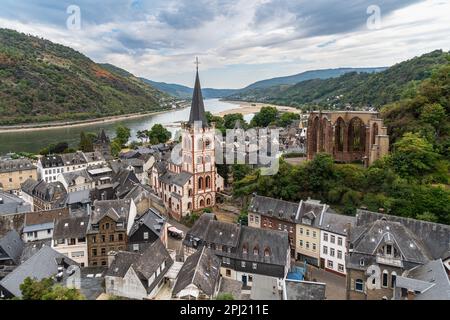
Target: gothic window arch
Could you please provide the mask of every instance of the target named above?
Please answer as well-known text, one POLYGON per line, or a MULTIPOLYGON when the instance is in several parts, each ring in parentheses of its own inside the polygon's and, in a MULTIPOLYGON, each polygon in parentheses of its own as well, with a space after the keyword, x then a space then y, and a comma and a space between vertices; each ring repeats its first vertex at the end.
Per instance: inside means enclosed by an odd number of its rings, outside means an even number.
POLYGON ((210 188, 211 186, 211 180, 210 176, 207 176, 205 180, 205 182, 206 188, 210 188))
POLYGON ((204 142, 202 138, 199 138, 197 142, 197 148, 200 150, 204 149, 203 148, 204 142))
POLYGON ((344 152, 344 140, 345 128, 345 124, 344 120, 340 117, 339 117, 335 125, 335 145, 336 151, 342 152, 343 150, 344 152))
POLYGON ((203 179, 204 181, 203 177, 199 177, 198 180, 198 187, 199 189, 203 189, 203 179))
POLYGON ((211 204, 211 199, 209 198, 207 198, 206 201, 207 206, 210 206, 211 204))
POLYGON ((357 151, 364 152, 365 150, 365 137, 366 133, 365 130, 365 125, 362 120, 358 117, 353 117, 349 123, 348 134, 348 145, 349 151, 357 151))
POLYGON ((205 206, 205 202, 204 199, 200 199, 199 204, 199 205, 201 208, 205 206))
POLYGON ((374 123, 372 127, 372 145, 374 145, 376 140, 376 136, 378 135, 378 124, 376 123, 374 123))

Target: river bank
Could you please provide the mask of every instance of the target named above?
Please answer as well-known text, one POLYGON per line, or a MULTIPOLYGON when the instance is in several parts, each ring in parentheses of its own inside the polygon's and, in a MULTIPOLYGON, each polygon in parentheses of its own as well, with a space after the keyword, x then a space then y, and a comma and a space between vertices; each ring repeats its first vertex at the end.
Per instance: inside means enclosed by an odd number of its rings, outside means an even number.
POLYGON ((284 112, 301 113, 301 110, 297 109, 293 107, 276 105, 272 104, 264 103, 258 103, 239 101, 235 101, 221 100, 224 102, 240 106, 235 108, 215 113, 215 115, 223 117, 228 114, 239 113, 245 115, 258 113, 262 107, 268 106, 277 108, 280 112, 284 112))

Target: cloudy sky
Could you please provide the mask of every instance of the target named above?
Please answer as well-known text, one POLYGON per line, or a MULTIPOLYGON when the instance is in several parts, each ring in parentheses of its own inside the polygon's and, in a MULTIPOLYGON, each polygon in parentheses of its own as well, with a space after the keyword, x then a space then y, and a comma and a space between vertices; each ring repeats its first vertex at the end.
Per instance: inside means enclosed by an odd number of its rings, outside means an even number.
POLYGON ((85 54, 97 62, 108 62, 123 68, 138 76, 158 81, 193 85, 195 56, 199 56, 201 75, 203 87, 230 88, 240 88, 258 80, 316 69, 346 67, 388 66, 412 57, 437 49, 450 50, 450 0, 219 0, 107 0, 103 1, 79 0, 0 0, 0 26, 39 36, 71 47, 85 54), (68 8, 72 5, 79 6, 81 19, 80 28, 76 27, 76 16, 68 8), (67 25, 68 20, 75 23, 67 25))

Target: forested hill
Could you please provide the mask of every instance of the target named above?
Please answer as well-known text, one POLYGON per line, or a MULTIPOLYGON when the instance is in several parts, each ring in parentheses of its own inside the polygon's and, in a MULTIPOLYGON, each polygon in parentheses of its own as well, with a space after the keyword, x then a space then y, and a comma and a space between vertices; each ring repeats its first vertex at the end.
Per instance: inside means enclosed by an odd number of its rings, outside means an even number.
POLYGON ((103 65, 97 64, 82 54, 70 48, 39 38, 23 34, 7 29, 0 29, 0 125, 34 122, 42 122, 60 120, 76 120, 131 113, 161 110, 171 98, 166 94, 152 87, 130 74, 124 74, 121 69, 107 68, 103 65))
POLYGON ((367 106, 380 107, 386 104, 394 102, 406 97, 412 93, 420 82, 430 77, 434 69, 446 63, 447 53, 439 50, 396 64, 382 72, 374 73, 361 73, 351 72, 336 78, 324 79, 314 79, 300 82, 294 85, 281 85, 241 92, 227 98, 248 101, 274 103, 283 105, 300 106, 318 105, 328 109, 342 109, 348 104, 357 107, 363 107, 367 106))

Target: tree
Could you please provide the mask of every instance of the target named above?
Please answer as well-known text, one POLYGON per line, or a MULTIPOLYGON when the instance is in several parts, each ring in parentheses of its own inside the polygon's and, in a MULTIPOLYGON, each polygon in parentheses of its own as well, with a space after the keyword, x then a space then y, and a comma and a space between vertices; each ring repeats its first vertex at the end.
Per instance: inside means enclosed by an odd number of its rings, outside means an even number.
POLYGON ((291 112, 287 112, 282 114, 277 124, 279 125, 277 126, 285 127, 291 124, 295 120, 299 120, 300 118, 300 114, 291 112))
POLYGON ((116 139, 114 139, 111 143, 111 154, 114 156, 118 156, 118 155, 122 149, 122 146, 120 142, 116 139))
POLYGON ((250 125, 253 127, 266 127, 270 124, 276 121, 278 113, 278 110, 274 107, 270 107, 266 106, 268 107, 262 107, 260 111, 257 113, 255 115, 251 121, 250 125))
POLYGON ((424 122, 432 126, 435 130, 435 136, 438 137, 440 133, 441 128, 445 125, 446 121, 446 113, 444 107, 438 103, 428 104, 423 107, 420 115, 420 119, 424 122))
POLYGON ((28 276, 20 286, 20 289, 22 293, 22 299, 25 300, 85 300, 84 296, 76 289, 71 288, 71 289, 64 287, 60 285, 55 285, 53 278, 44 278, 40 280, 32 279, 28 276))
POLYGON ((77 289, 64 287, 60 285, 55 285, 50 292, 44 294, 41 300, 85 300, 85 298, 77 289))
POLYGON ((238 218, 238 222, 239 224, 247 226, 248 224, 248 211, 244 209, 245 210, 242 210, 238 218))
POLYGON ((406 133, 398 142, 394 144, 394 151, 391 155, 390 158, 393 169, 403 178, 411 179, 411 178, 420 180, 423 179, 424 175, 431 173, 435 169, 439 156, 440 155, 434 152, 432 144, 422 138, 418 134, 410 133, 406 133))
POLYGON ((245 127, 246 125, 246 123, 241 113, 235 113, 233 114, 226 114, 223 118, 224 123, 224 127, 227 129, 234 129, 236 122, 236 121, 240 121, 242 126, 245 127))
POLYGON ((230 293, 222 293, 217 295, 216 300, 234 300, 234 298, 232 294, 230 293))
POLYGON ((115 140, 122 146, 126 145, 131 136, 131 131, 129 128, 122 125, 120 125, 116 127, 116 138, 113 140, 115 140))
POLYGON ((151 130, 147 132, 147 135, 149 139, 151 144, 155 144, 164 143, 168 141, 171 137, 172 135, 170 131, 169 131, 164 127, 160 124, 155 124, 151 129, 151 130))
POLYGON ((84 152, 93 152, 93 141, 90 135, 86 134, 83 130, 80 134, 80 138, 79 149, 84 152))

